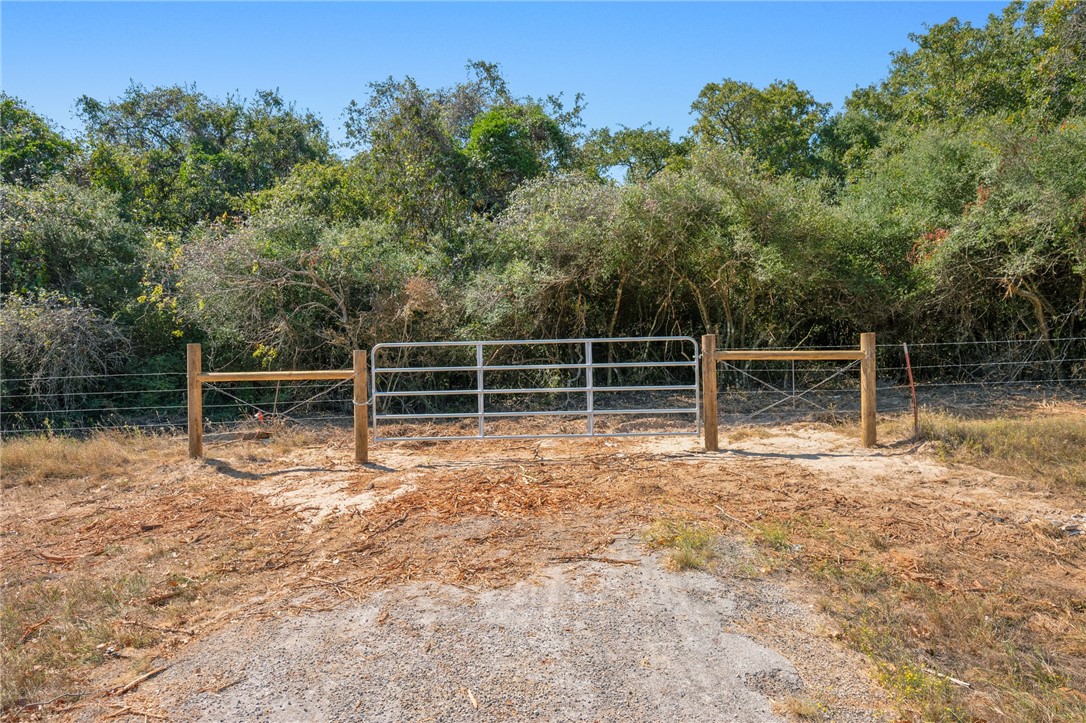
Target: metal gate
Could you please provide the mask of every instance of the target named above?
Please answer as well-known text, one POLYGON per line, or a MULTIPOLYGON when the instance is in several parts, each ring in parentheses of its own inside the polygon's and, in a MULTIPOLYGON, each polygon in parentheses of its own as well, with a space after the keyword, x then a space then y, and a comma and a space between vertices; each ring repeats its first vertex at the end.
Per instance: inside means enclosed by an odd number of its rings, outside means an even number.
POLYGON ((530 439, 556 437, 628 436, 699 436, 701 424, 699 348, 694 338, 683 336, 648 337, 395 343, 379 343, 371 350, 371 387, 374 441, 493 439, 530 439), (585 418, 584 432, 502 434, 488 433, 487 420, 536 416, 585 418), (601 430, 596 422, 609 415, 688 415, 695 417, 689 431, 627 431, 601 430), (487 401, 498 394, 522 396, 570 394, 584 397, 583 409, 492 409, 487 401), (410 424, 431 420, 466 420, 475 419, 474 434, 433 434, 381 436, 381 423, 410 424), (487 363, 488 353, 493 358, 516 347, 552 348, 556 353, 563 346, 571 348, 579 358, 573 362, 533 363, 487 363), (624 370, 646 370, 642 375, 656 374, 668 382, 673 373, 693 376, 693 383, 598 384, 599 372, 605 371, 608 379, 624 370), (488 386, 488 377, 518 372, 545 372, 555 379, 568 378, 553 386, 488 386), (470 411, 449 411, 432 402, 421 412, 409 405, 420 398, 443 398, 470 402, 474 398, 470 411), (620 407, 606 404, 608 395, 617 393, 648 393, 650 406, 620 407), (658 356, 662 358, 614 361, 615 347, 623 345, 644 345, 646 356, 658 356), (416 349, 439 361, 430 365, 411 366, 407 357, 416 349), (402 379, 428 373, 431 385, 400 385, 402 379), (458 376, 465 385, 447 389, 437 381, 443 375, 458 376), (396 402, 404 411, 390 413, 381 409, 383 403, 396 402), (676 397, 690 397, 690 403, 679 407, 676 397), (663 392, 673 392, 670 399, 658 399, 663 392), (442 356, 453 358, 451 363, 440 363, 442 356), (578 384, 571 383, 567 375, 572 372, 578 384), (396 353, 398 360, 386 359, 396 353))

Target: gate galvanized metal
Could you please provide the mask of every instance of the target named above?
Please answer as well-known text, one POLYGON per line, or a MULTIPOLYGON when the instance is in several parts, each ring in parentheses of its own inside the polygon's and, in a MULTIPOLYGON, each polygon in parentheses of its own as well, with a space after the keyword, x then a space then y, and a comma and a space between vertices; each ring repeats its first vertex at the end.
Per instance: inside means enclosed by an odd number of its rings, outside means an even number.
POLYGON ((649 337, 429 342, 381 343, 373 347, 371 353, 371 387, 374 441, 568 438, 601 436, 698 436, 701 428, 701 406, 698 392, 700 380, 700 350, 696 340, 686 336, 655 336, 649 337), (485 350, 492 347, 535 346, 541 345, 578 345, 583 360, 573 363, 521 364, 486 364, 485 350), (585 417, 586 426, 583 433, 492 434, 487 432, 486 420, 536 416, 585 417), (600 431, 595 423, 602 415, 692 415, 694 419, 693 427, 687 431, 637 432, 600 431), (693 384, 644 384, 620 386, 598 386, 595 371, 615 369, 653 369, 662 367, 691 368, 693 384), (400 366, 379 363, 383 351, 394 350, 457 348, 474 347, 474 365, 400 366), (556 409, 487 411, 487 397, 494 395, 528 395, 550 393, 584 394, 586 408, 577 410, 556 409), (487 372, 548 371, 583 371, 583 386, 503 388, 487 386, 487 372), (380 403, 386 398, 452 396, 476 396, 475 408, 472 412, 380 413, 380 403), (617 392, 687 392, 692 396, 692 405, 637 408, 599 408, 596 394, 617 392), (405 424, 429 420, 462 420, 477 419, 477 432, 470 435, 381 436, 381 422, 405 424), (680 344, 682 358, 666 360, 596 361, 596 353, 602 345, 624 344, 669 345, 680 344), (388 382, 407 374, 474 373, 474 388, 460 389, 415 388, 397 391, 388 382))

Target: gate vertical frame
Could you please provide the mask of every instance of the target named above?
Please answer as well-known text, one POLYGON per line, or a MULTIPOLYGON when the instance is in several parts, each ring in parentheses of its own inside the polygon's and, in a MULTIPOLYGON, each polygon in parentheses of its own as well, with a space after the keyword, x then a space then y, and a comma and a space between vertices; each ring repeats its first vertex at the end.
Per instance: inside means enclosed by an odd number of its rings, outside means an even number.
POLYGON ((592 341, 588 339, 585 343, 586 383, 587 431, 589 436, 594 436, 594 386, 592 346, 592 341))
POLYGON ((482 343, 477 343, 476 348, 477 388, 478 433, 478 438, 485 438, 485 391, 483 361, 484 360, 482 343))

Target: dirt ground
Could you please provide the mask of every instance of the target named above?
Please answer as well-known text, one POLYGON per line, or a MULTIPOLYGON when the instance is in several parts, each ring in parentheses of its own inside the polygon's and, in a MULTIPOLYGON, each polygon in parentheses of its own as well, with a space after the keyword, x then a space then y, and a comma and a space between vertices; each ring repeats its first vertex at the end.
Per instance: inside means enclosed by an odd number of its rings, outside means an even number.
MULTIPOLYGON (((4 501, 2 561, 9 598, 43 585, 115 580, 108 614, 92 652, 75 657, 74 674, 41 687, 50 697, 9 706, 7 717, 54 717, 78 720, 175 719, 614 719, 624 710, 641 719, 736 720, 796 719, 895 720, 904 708, 870 657, 848 645, 826 588, 802 571, 875 559, 890 576, 939 594, 983 596, 1006 587, 1044 591, 1045 601, 1022 613, 1059 643, 1053 655, 1083 656, 1080 606, 1086 599, 1082 538, 1060 538, 1049 530, 1081 513, 1081 500, 976 469, 945 466, 904 442, 867 450, 826 425, 802 425, 725 437, 721 453, 703 453, 694 437, 382 444, 371 449, 371 465, 354 467, 347 432, 330 431, 295 449, 279 450, 254 441, 209 446, 207 461, 167 454, 112 479, 8 489, 4 501), (647 547, 643 532, 663 519, 698 525, 716 535, 712 563, 702 571, 670 571, 666 551, 647 547)), ((1001 719, 999 692, 971 683, 965 694, 990 703, 992 720, 1001 719)), ((932 674, 961 683, 981 671, 938 672, 946 661, 931 650, 932 674)), ((45 644, 49 620, 19 636, 19 645, 45 644)), ((1083 680, 1064 684, 1074 694, 1083 680)))

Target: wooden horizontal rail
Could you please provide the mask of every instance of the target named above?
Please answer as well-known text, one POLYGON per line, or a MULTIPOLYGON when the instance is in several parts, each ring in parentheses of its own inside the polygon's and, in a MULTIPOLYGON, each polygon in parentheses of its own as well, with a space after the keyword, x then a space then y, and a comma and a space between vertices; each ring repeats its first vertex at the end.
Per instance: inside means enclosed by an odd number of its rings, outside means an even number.
POLYGON ((259 381, 288 381, 311 380, 348 380, 354 377, 354 370, 350 369, 337 370, 283 371, 255 372, 211 372, 199 374, 198 378, 199 382, 236 382, 259 381))
POLYGON ((716 352, 715 357, 717 361, 735 361, 742 360, 775 361, 826 360, 849 361, 856 361, 865 359, 865 352, 860 350, 725 350, 716 352))

